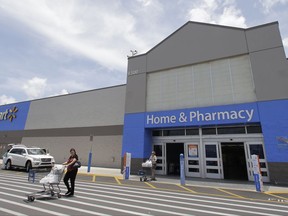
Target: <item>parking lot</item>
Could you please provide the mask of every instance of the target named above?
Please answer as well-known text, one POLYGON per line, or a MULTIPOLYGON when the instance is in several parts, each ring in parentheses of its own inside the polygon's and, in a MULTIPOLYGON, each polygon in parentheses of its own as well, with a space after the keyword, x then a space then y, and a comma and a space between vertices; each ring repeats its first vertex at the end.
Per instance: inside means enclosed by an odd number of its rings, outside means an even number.
POLYGON ((119 185, 143 188, 167 191, 181 192, 186 193, 219 197, 229 197, 252 200, 256 200, 278 202, 288 203, 288 187, 278 187, 270 185, 264 185, 264 192, 256 192, 255 185, 251 182, 237 182, 220 180, 216 180, 190 179, 186 179, 186 184, 181 186, 179 178, 175 177, 162 176, 157 178, 157 181, 148 181, 146 182, 140 181, 140 176, 132 175, 130 176, 129 180, 124 180, 122 175, 120 173, 112 175, 107 174, 95 173, 85 173, 84 170, 80 171, 77 177, 78 180, 90 182, 110 184, 115 185, 119 185))

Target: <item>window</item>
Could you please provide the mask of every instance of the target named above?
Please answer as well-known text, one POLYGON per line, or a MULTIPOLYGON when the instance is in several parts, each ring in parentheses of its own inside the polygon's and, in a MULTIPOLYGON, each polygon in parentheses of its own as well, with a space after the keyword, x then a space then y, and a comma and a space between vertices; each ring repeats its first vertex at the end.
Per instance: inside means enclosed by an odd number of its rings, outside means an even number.
POLYGON ((216 145, 206 145, 205 148, 206 158, 217 158, 217 150, 216 145))
POLYGON ((163 132, 163 136, 184 136, 185 134, 185 129, 175 129, 173 130, 164 130, 163 132))
POLYGON ((254 154, 259 156, 259 159, 264 159, 264 157, 263 146, 260 144, 250 144, 249 146, 250 150, 250 154, 252 155, 254 154))
POLYGON ((216 128, 202 128, 202 134, 205 135, 216 135, 216 128))
POLYGON ((250 126, 247 126, 247 132, 248 134, 255 133, 262 133, 262 129, 260 125, 254 125, 250 126))
POLYGON ((218 134, 244 134, 246 133, 244 125, 243 127, 218 127, 217 130, 218 134))
POLYGON ((197 128, 193 129, 186 129, 186 135, 188 136, 199 135, 199 129, 197 128))

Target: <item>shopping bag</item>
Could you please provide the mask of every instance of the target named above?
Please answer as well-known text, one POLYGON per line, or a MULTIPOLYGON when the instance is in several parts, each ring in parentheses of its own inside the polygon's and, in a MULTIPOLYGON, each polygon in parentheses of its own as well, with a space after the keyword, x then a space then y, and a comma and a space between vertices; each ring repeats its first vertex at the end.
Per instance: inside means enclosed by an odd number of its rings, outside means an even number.
POLYGON ((81 166, 81 162, 80 161, 76 161, 73 166, 73 168, 80 168, 81 166))
POLYGON ((146 162, 142 163, 142 167, 152 167, 152 161, 150 160, 146 160, 146 162))

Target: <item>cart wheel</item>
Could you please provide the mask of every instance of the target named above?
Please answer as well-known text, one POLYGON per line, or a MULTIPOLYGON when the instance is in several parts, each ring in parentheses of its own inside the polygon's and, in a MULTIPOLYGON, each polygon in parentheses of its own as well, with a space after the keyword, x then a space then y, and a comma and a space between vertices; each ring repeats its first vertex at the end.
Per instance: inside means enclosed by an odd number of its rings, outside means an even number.
POLYGON ((36 199, 35 198, 34 196, 28 196, 28 201, 32 202, 36 199))
POLYGON ((61 194, 59 192, 57 196, 59 198, 61 198, 61 194))

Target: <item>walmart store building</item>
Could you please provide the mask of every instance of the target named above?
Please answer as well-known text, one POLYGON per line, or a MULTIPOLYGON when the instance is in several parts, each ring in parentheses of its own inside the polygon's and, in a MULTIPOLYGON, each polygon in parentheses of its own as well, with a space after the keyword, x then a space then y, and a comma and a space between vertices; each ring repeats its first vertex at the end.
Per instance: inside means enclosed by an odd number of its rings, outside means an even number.
POLYGON ((185 175, 189 177, 223 179, 232 179, 253 181, 251 158, 252 153, 259 155, 263 181, 278 184, 288 183, 288 62, 286 58, 277 22, 246 29, 192 22, 188 22, 145 54, 128 57, 127 84, 67 95, 0 106, 0 138, 1 150, 5 151, 8 143, 15 142, 48 148, 58 163, 66 160, 69 155, 69 148, 75 147, 83 163, 87 163, 89 151, 93 153, 92 166, 120 168, 125 151, 132 153, 132 173, 136 173, 141 167, 141 163, 150 156, 152 148, 156 151, 158 157, 157 166, 157 173, 163 175, 179 175, 179 154, 183 152, 185 159, 185 175))

